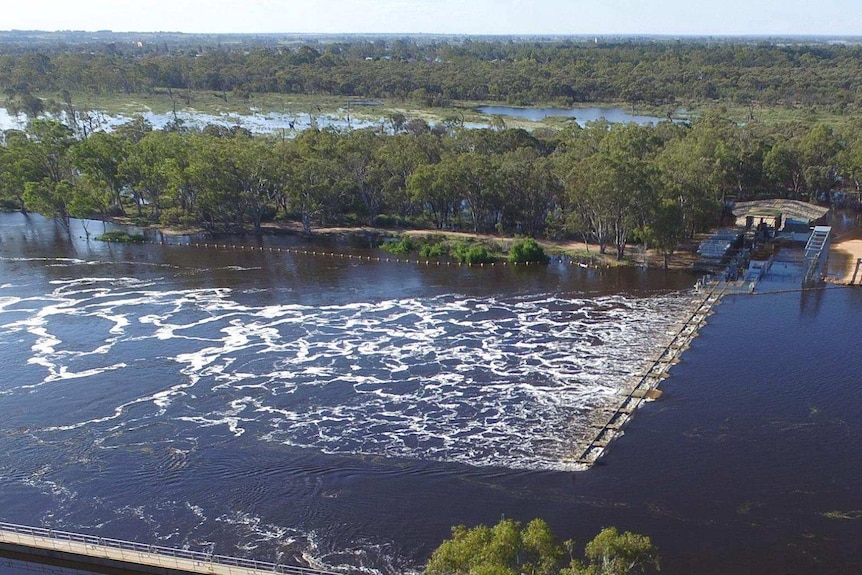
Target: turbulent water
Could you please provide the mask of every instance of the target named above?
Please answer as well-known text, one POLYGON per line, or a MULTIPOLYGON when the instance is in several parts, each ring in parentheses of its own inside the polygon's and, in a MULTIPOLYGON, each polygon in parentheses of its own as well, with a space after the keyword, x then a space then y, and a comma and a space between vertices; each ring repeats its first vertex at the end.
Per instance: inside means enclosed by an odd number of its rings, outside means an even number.
MULTIPOLYGON (((689 292, 665 289, 652 294, 596 289, 595 272, 561 266, 544 270, 460 270, 454 279, 449 271, 383 263, 358 264, 300 255, 265 256, 187 247, 101 245, 55 235, 50 221, 27 222, 5 215, 0 248, 0 445, 6 454, 0 468, 0 519, 199 548, 217 543, 219 553, 386 570, 391 562, 411 561, 390 537, 380 535, 355 507, 331 512, 326 506, 347 501, 345 487, 373 475, 364 466, 382 463, 411 478, 470 469, 567 471, 597 408, 608 404, 663 341, 690 301, 689 292), (344 514, 355 517, 357 529, 341 527, 344 514)), ((352 505, 386 505, 387 494, 373 492, 352 505)))
MULTIPOLYGON (((230 433, 332 453, 366 454, 532 469, 565 469, 593 409, 609 402, 657 342, 649 336, 664 333, 685 299, 676 297, 636 298, 621 296, 565 299, 544 295, 505 299, 450 296, 317 306, 289 305, 248 305, 240 303, 229 288, 190 290, 165 289, 161 277, 143 281, 134 278, 80 277, 53 281, 50 293, 28 297, 9 295, 15 284, 0 287, 0 339, 31 351, 15 370, 25 376, 5 383, 1 395, 36 399, 56 408, 47 427, 44 412, 12 415, 7 424, 55 434, 90 427, 106 442, 154 421, 171 421, 186 434, 200 428, 223 427, 230 433), (57 401, 86 389, 75 409, 57 401), (93 406, 91 393, 100 389, 99 406, 93 406)), ((45 265, 68 268, 72 276, 91 271, 88 261, 46 260, 45 265)))

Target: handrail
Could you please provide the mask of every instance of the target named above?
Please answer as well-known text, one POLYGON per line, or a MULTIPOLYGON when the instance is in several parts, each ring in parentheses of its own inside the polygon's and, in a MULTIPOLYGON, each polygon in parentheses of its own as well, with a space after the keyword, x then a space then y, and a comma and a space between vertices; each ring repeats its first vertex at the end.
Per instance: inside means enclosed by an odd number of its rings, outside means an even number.
POLYGON ((191 560, 203 563, 211 563, 259 570, 292 575, 338 575, 334 572, 307 568, 208 553, 140 543, 110 538, 106 538, 58 530, 0 522, 0 531, 4 531, 56 540, 76 542, 98 547, 105 547, 191 560))

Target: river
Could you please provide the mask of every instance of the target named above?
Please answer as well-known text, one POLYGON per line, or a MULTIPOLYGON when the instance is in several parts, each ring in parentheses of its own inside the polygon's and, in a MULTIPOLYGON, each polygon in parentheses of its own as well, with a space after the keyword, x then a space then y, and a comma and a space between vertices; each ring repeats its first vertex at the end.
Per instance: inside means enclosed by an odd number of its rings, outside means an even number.
MULTIPOLYGON (((494 523, 502 516, 523 520, 545 517, 560 536, 585 542, 606 524, 650 534, 663 553, 663 573, 794 573, 858 571, 862 474, 858 336, 862 290, 842 289, 727 297, 664 385, 664 397, 642 409, 596 468, 572 472, 570 456, 596 408, 606 404, 663 340, 689 304, 694 278, 686 273, 627 269, 598 271, 556 262, 542 268, 445 268, 292 254, 153 245, 119 245, 88 241, 76 221, 71 234, 40 216, 0 214, 0 446, 0 520, 256 558, 386 573, 417 569, 454 524, 494 523)), ((378 255, 364 240, 266 237, 263 245, 378 255)))

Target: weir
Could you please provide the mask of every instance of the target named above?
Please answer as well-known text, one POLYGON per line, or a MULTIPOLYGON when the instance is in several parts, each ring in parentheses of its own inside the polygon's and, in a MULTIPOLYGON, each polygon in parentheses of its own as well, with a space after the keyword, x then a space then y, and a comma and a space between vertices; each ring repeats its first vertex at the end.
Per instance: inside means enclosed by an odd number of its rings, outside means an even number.
POLYGON ((84 569, 102 573, 165 575, 212 574, 219 575, 260 575, 276 573, 291 575, 337 575, 332 572, 211 554, 67 532, 0 522, 0 554, 12 556, 16 559, 36 563, 44 563, 76 569, 84 569))
POLYGON ((613 406, 603 411, 603 421, 591 427, 596 432, 590 436, 586 444, 576 457, 575 463, 588 468, 595 464, 612 440, 617 437, 635 410, 645 401, 657 398, 660 394, 658 387, 661 381, 668 377, 669 368, 678 362, 681 355, 688 347, 706 321, 707 317, 713 313, 712 309, 728 291, 737 291, 740 286, 723 282, 709 284, 704 295, 695 301, 693 306, 670 340, 657 355, 649 361, 644 372, 636 376, 634 384, 624 392, 621 399, 613 406))
POLYGON ((806 244, 804 253, 805 261, 805 274, 803 280, 803 284, 807 284, 818 279, 828 258, 829 252, 829 246, 831 230, 831 226, 815 226, 806 244))

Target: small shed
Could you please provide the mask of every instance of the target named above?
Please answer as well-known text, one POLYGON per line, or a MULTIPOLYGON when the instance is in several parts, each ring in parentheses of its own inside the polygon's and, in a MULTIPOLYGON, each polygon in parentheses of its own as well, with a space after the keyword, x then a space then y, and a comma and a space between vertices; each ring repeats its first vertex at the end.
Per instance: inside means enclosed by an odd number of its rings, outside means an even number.
POLYGON ((734 206, 732 212, 736 219, 736 225, 747 229, 767 226, 778 232, 787 229, 787 231, 804 231, 808 233, 811 226, 821 222, 829 211, 829 208, 818 206, 809 203, 793 200, 777 199, 743 202, 737 202, 734 206))

